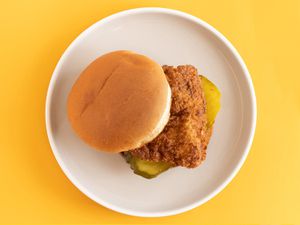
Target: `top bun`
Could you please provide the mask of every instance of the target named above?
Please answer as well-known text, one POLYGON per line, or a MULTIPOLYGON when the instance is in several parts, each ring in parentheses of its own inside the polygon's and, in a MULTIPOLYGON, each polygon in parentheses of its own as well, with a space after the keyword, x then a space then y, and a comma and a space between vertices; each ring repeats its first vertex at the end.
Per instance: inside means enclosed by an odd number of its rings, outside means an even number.
POLYGON ((86 143, 100 150, 111 152, 118 152, 125 151, 137 148, 151 141, 161 132, 168 121, 169 117, 171 101, 171 91, 168 82, 161 66, 152 60, 145 56, 128 51, 116 51, 104 55, 98 58, 89 65, 81 74, 73 86, 69 95, 67 106, 69 119, 74 130, 86 143))

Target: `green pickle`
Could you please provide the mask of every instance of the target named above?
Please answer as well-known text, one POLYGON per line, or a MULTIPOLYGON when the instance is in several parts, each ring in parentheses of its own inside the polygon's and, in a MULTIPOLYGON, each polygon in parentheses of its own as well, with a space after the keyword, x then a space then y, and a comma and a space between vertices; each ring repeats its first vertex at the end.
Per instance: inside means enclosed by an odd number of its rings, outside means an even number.
POLYGON ((219 112, 221 106, 220 102, 221 94, 217 87, 210 81, 208 79, 201 75, 200 77, 202 82, 204 94, 205 96, 207 107, 207 113, 208 127, 210 127, 213 125, 218 112, 219 112))
MULTIPOLYGON (((128 152, 124 152, 123 155, 128 163, 129 163, 131 168, 134 172, 134 173, 143 177, 149 179, 153 178, 172 167, 169 163, 163 162, 154 162, 143 160, 133 156, 128 152)), ((207 105, 207 111, 208 127, 211 127, 213 125, 218 112, 219 112, 221 106, 220 103, 221 94, 217 87, 213 83, 203 76, 201 74, 200 78, 202 82, 204 94, 206 99, 207 105)))
POLYGON ((125 152, 123 153, 126 160, 130 165, 131 169, 133 170, 135 174, 142 176, 149 179, 156 177, 156 176, 172 167, 171 165, 165 162, 154 162, 150 161, 142 160, 138 158, 133 156, 128 152, 125 152))

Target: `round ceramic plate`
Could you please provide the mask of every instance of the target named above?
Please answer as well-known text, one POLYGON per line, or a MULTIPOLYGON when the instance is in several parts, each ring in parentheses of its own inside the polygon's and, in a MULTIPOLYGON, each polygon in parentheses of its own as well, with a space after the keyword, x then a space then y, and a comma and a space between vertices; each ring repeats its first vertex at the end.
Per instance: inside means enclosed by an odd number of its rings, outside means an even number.
POLYGON ((46 103, 46 124, 49 140, 56 159, 64 172, 74 185, 90 198, 103 206, 122 213, 136 216, 153 217, 172 215, 186 211, 202 204, 210 199, 222 190, 234 177, 242 165, 249 151, 254 134, 256 119, 256 106, 255 95, 250 76, 244 63, 238 53, 225 37, 208 24, 199 19, 188 14, 173 10, 157 8, 141 8, 121 12, 108 17, 96 23, 79 35, 67 49, 59 61, 54 72, 49 86, 46 103), (221 102, 222 106, 215 123, 214 130, 207 152, 207 158, 203 164, 195 169, 177 168, 171 169, 156 178, 149 180, 134 174, 122 157, 118 154, 110 154, 93 150, 79 139, 73 132, 67 119, 66 102, 68 94, 77 77, 87 65, 99 56, 108 52, 121 49, 134 51, 148 56, 160 64, 175 65, 190 64, 195 66, 199 72, 207 77, 217 85, 222 95, 221 102))

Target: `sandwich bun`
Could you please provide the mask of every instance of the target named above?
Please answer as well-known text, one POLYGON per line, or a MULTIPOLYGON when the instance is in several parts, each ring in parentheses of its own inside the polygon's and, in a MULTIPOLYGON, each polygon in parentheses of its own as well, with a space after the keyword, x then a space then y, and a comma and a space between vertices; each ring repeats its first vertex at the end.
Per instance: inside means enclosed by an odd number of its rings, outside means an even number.
POLYGON ((97 149, 109 152, 119 152, 126 151, 137 148, 151 141, 163 130, 169 119, 171 100, 171 91, 167 79, 161 66, 149 58, 145 56, 129 51, 116 51, 104 55, 98 58, 90 64, 81 74, 73 86, 69 94, 67 102, 67 112, 70 123, 75 132, 84 142, 97 149))

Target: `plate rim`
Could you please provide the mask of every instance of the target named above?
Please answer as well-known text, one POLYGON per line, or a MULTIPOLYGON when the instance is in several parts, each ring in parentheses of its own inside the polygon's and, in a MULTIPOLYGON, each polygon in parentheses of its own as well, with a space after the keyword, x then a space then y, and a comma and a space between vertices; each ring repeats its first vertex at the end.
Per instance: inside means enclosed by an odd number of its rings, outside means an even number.
POLYGON ((230 183, 240 170, 244 163, 250 151, 254 136, 256 127, 257 113, 257 108, 256 97, 251 77, 245 63, 240 55, 233 45, 229 41, 228 39, 211 25, 199 18, 188 13, 173 9, 157 7, 144 7, 140 8, 135 8, 122 11, 112 14, 96 22, 80 33, 65 50, 59 60, 52 74, 47 91, 45 109, 45 116, 46 130, 51 149, 55 158, 64 174, 71 182, 78 189, 89 198, 99 204, 109 209, 128 215, 142 217, 161 217, 174 215, 188 211, 205 203, 217 195, 230 183), (242 156, 237 163, 228 177, 214 190, 203 198, 185 206, 176 209, 157 212, 143 212, 132 210, 117 206, 98 197, 91 193, 88 189, 81 185, 79 181, 72 174, 59 156, 51 130, 50 111, 53 93, 57 78, 59 74, 58 72, 61 68, 65 60, 68 56, 75 45, 82 39, 92 31, 103 24, 107 23, 119 17, 142 13, 149 13, 152 12, 161 13, 180 17, 193 22, 207 30, 213 34, 217 38, 227 46, 241 67, 250 91, 251 104, 252 108, 251 113, 251 125, 250 134, 246 143, 242 156))

